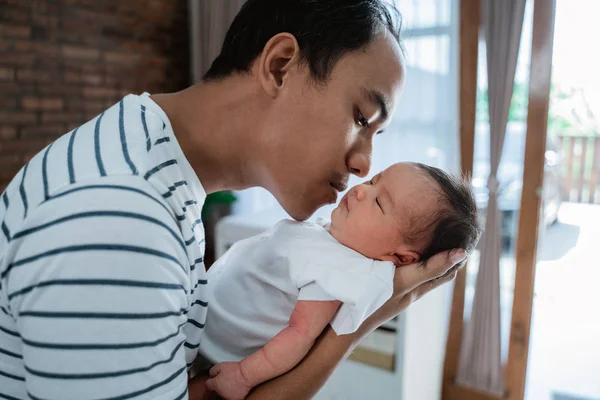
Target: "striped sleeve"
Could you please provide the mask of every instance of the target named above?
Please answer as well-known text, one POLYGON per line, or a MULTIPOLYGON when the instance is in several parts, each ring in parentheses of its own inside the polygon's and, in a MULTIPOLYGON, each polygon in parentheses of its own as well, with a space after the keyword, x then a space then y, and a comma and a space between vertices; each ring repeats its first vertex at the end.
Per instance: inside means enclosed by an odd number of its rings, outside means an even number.
POLYGON ((24 379, 27 392, 32 399, 72 399, 187 398, 187 382, 184 332, 191 288, 185 244, 175 219, 158 194, 153 192, 140 177, 102 178, 96 182, 78 185, 56 195, 29 212, 24 227, 13 235, 10 246, 11 262, 3 273, 2 282, 6 284, 10 308, 16 320, 23 345, 24 379))

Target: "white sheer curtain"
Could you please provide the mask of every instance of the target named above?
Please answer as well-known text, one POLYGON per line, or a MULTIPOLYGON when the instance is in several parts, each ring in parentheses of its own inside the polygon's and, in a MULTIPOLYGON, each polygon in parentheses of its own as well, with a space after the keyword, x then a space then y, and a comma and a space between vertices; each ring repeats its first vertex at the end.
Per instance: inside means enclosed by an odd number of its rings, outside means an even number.
POLYGON ((498 193, 499 185, 497 175, 503 148, 519 50, 526 0, 484 0, 482 10, 486 42, 490 132, 490 171, 488 183, 488 200, 485 229, 481 250, 481 262, 476 284, 471 319, 467 325, 461 351, 458 379, 459 383, 502 396, 504 376, 501 359, 500 292, 501 219, 498 205, 498 193))
POLYGON ((193 82, 198 82, 219 53, 228 28, 237 13, 246 0, 188 0, 191 32, 191 38, 190 42, 192 59, 192 76, 193 82))

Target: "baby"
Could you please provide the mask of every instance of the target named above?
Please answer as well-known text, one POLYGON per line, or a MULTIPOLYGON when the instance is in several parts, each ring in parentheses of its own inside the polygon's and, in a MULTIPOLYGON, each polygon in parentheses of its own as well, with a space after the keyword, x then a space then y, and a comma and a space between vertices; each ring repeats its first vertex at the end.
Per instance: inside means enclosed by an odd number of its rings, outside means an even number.
POLYGON ((200 355, 196 367, 211 371, 207 386, 226 399, 243 399, 254 386, 284 373, 294 367, 307 353, 326 326, 330 324, 338 335, 354 332, 366 318, 392 296, 394 268, 418 262, 423 263, 438 252, 459 248, 471 252, 480 237, 476 205, 468 183, 455 178, 438 169, 421 164, 398 163, 381 172, 370 181, 353 187, 343 198, 331 215, 331 223, 306 223, 284 220, 264 234, 237 242, 208 272, 209 304, 205 332, 199 349, 200 355))

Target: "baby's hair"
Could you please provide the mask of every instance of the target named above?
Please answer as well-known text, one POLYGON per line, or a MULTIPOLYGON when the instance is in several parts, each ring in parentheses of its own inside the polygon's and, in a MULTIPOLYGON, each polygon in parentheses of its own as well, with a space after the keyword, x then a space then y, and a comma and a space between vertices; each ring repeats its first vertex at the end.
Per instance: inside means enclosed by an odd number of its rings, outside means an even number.
POLYGON ((454 249, 464 249, 469 255, 478 243, 482 231, 479 221, 476 203, 471 187, 470 180, 466 177, 460 179, 437 168, 416 162, 416 167, 423 172, 437 184, 437 191, 439 195, 440 209, 432 218, 423 233, 427 235, 430 239, 421 254, 421 262, 426 263, 430 258, 438 253, 454 249))

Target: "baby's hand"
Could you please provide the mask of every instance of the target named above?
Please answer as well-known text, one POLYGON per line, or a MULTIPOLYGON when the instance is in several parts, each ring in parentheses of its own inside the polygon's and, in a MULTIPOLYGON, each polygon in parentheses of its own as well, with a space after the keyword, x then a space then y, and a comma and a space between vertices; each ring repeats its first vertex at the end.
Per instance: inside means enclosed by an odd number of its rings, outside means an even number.
POLYGON ((206 382, 207 388, 218 393, 222 397, 227 400, 243 400, 252 388, 248 383, 242 372, 240 362, 224 362, 216 365, 209 371, 210 377, 206 382))

